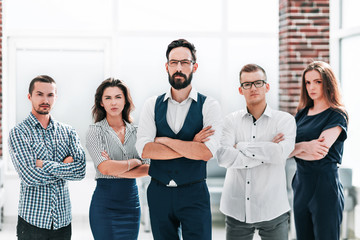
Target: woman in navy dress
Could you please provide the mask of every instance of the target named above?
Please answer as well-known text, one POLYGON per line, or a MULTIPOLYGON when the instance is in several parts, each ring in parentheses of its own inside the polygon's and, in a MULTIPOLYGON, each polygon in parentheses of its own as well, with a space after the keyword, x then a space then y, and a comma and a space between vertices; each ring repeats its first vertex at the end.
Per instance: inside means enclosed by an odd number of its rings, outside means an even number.
POLYGON ((300 100, 296 116, 297 128, 297 132, 295 149, 290 156, 294 156, 297 163, 297 170, 293 180, 292 186, 294 191, 294 213, 296 232, 298 240, 335 240, 339 239, 343 208, 344 204, 343 189, 338 177, 338 164, 341 164, 343 152, 344 141, 347 137, 347 131, 348 117, 341 100, 337 81, 331 68, 326 62, 316 61, 307 66, 303 73, 300 100))
POLYGON ((137 187, 135 178, 148 175, 148 164, 143 164, 139 157, 135 148, 136 136, 136 129, 131 122, 130 113, 133 109, 133 105, 128 88, 119 80, 110 78, 102 82, 96 91, 95 98, 95 102, 92 113, 95 123, 91 125, 87 133, 86 144, 87 149, 95 165, 97 185, 92 198, 89 216, 91 229, 95 240, 135 240, 138 236, 140 220, 140 207, 137 187))

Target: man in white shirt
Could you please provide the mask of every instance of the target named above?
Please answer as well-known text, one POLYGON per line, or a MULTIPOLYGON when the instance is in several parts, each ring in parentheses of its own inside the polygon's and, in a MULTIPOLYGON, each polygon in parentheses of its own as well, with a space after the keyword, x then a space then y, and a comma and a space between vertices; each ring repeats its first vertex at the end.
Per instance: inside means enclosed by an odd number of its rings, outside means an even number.
POLYGON ((211 240, 211 217, 209 192, 205 181, 206 177, 206 162, 214 156, 220 144, 222 120, 220 106, 218 102, 197 92, 191 85, 192 77, 198 67, 196 60, 196 51, 194 45, 183 39, 178 39, 170 43, 166 52, 167 62, 165 66, 168 73, 171 87, 167 93, 148 99, 145 104, 141 113, 137 135, 136 147, 141 157, 151 159, 149 173, 151 180, 147 193, 152 231, 155 240, 179 240, 180 225, 183 240, 211 240))
POLYGON ((217 153, 218 162, 220 166, 227 168, 226 176, 220 205, 220 209, 226 216, 226 240, 233 240, 237 239, 248 240, 253 239, 255 229, 259 229, 259 234, 262 239, 273 240, 288 240, 289 203, 287 198, 285 166, 287 158, 294 148, 296 131, 296 124, 293 116, 288 113, 271 109, 266 102, 266 94, 270 88, 264 69, 256 64, 249 64, 244 66, 240 72, 240 82, 239 93, 245 97, 247 109, 237 111, 230 114, 225 118, 221 147, 217 153))

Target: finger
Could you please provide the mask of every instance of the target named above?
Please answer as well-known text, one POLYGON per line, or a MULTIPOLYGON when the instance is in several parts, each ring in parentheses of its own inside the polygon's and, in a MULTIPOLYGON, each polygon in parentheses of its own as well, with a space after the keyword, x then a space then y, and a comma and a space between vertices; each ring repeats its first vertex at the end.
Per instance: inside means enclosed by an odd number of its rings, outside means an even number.
POLYGON ((207 130, 211 128, 213 126, 208 126, 204 128, 203 129, 203 130, 207 130))
POLYGON ((277 143, 279 143, 281 141, 281 137, 280 139, 277 135, 275 138, 274 136, 274 140, 273 138, 272 142, 277 143))
POLYGON ((214 135, 214 132, 211 132, 204 134, 204 137, 206 137, 214 135))
POLYGON ((103 157, 106 157, 104 158, 109 159, 109 154, 108 156, 107 151, 106 153, 105 151, 101 153, 103 157))
POLYGON ((209 126, 204 128, 198 133, 202 133, 210 130, 211 128, 211 126, 209 126))
POLYGON ((205 138, 204 140, 203 138, 201 142, 203 143, 206 142, 210 140, 209 138, 205 138))

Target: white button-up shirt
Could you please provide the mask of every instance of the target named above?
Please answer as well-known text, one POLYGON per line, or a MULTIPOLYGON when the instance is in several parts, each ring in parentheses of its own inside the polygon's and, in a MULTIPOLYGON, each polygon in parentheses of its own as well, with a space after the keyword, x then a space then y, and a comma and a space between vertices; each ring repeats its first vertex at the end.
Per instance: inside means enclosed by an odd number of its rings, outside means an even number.
POLYGON ((223 134, 221 141, 222 146, 217 153, 218 162, 220 166, 227 168, 227 171, 220 206, 220 210, 226 215, 243 222, 253 223, 271 220, 290 210, 287 194, 286 183, 285 165, 287 158, 294 148, 296 131, 296 125, 294 117, 285 112, 272 110, 268 105, 265 111, 257 121, 253 122, 253 116, 245 110, 241 110, 230 114, 225 118, 223 134), (285 139, 279 143, 273 143, 272 140, 278 133, 283 133, 285 139))
MULTIPOLYGON (((221 133, 222 129, 222 117, 220 105, 215 99, 207 96, 202 108, 203 120, 203 127, 212 126, 212 128, 215 132, 205 144, 215 157, 217 150, 220 146, 221 133)), ((155 104, 158 96, 154 96, 146 101, 143 107, 138 126, 136 148, 140 156, 142 156, 142 152, 145 145, 150 142, 153 142, 156 136, 155 113, 155 104)), ((184 123, 192 102, 193 101, 197 101, 197 92, 193 87, 187 99, 180 103, 174 100, 171 95, 171 89, 165 94, 164 101, 169 99, 166 117, 168 124, 172 131, 176 134, 180 131, 184 123)))

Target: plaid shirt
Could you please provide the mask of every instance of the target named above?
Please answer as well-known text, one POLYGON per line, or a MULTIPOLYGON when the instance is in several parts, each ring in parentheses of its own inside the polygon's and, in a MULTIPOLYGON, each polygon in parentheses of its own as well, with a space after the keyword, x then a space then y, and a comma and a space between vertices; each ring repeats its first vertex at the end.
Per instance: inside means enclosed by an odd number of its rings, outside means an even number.
POLYGON ((45 130, 34 115, 30 114, 23 122, 19 124, 10 131, 9 142, 10 155, 16 170, 21 180, 19 206, 19 216, 32 225, 40 228, 51 229, 58 229, 67 226, 71 221, 71 208, 67 180, 80 180, 84 178, 85 174, 85 154, 77 134, 74 129, 67 125, 57 122, 51 118, 48 126, 45 130), (68 156, 72 156, 75 161, 71 163, 65 163, 61 162, 68 156), (43 167, 38 169, 35 165, 37 159, 43 160, 43 167))

